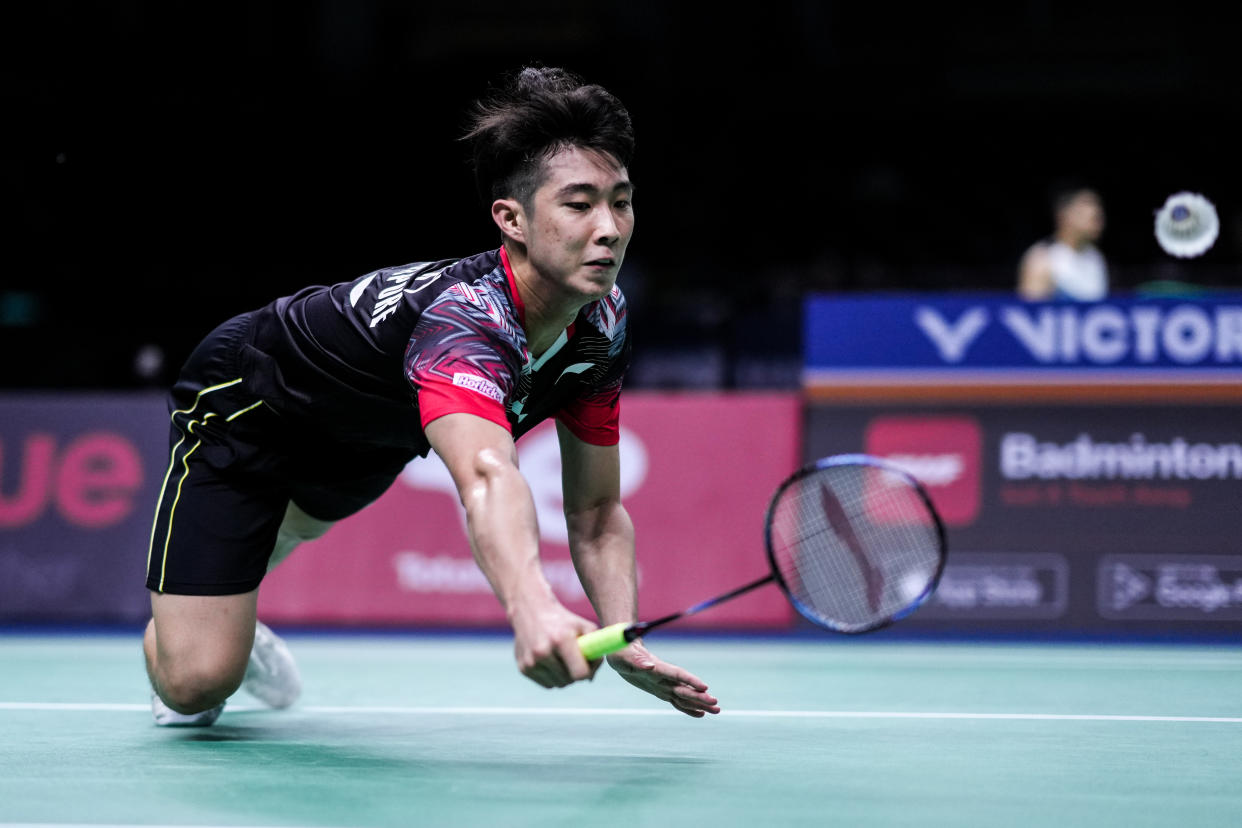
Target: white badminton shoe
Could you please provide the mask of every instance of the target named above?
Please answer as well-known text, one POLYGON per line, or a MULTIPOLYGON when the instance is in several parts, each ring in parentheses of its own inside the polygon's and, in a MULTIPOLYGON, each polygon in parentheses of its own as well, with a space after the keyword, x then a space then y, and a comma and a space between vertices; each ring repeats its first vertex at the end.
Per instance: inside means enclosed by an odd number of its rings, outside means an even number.
POLYGON ((277 636, 263 622, 257 622, 254 643, 242 684, 243 689, 269 707, 281 709, 291 706, 300 696, 302 686, 299 670, 285 642, 277 636))
POLYGON ((206 727, 214 724, 222 712, 225 706, 223 702, 216 706, 205 711, 193 714, 182 714, 171 709, 161 700, 154 690, 151 695, 152 712, 156 725, 164 727, 206 727))

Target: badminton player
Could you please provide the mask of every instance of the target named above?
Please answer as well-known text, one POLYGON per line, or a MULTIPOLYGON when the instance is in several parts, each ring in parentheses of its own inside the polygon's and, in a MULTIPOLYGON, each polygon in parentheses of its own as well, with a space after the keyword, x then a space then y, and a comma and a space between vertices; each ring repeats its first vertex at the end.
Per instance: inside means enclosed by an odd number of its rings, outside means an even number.
POLYGON ((1032 301, 1056 299, 1060 300, 1088 302, 1104 299, 1109 292, 1109 272, 1105 257, 1097 246, 1105 226, 1105 213, 1101 197, 1095 190, 1078 185, 1063 185, 1054 196, 1052 206, 1055 229, 1052 237, 1035 243, 1026 250, 1019 264, 1018 293, 1022 298, 1032 301))
MULTIPOLYGON (((171 456, 154 519, 147 575, 153 610, 143 643, 157 724, 209 726, 240 687, 274 708, 292 705, 301 690, 300 676, 287 646, 256 618, 257 596, 264 575, 302 541, 316 538, 381 495, 410 461, 434 450, 450 470, 466 512, 471 548, 513 627, 517 669, 545 688, 592 678, 601 662, 584 660, 576 639, 598 626, 557 601, 539 566, 538 531, 531 492, 517 465, 514 441, 542 421, 555 418, 562 455, 565 512, 574 564, 601 625, 637 620, 634 531, 619 494, 619 395, 629 353, 625 299, 616 281, 635 223, 628 170, 634 144, 630 116, 615 96, 560 69, 527 67, 476 104, 468 134, 479 189, 500 232, 501 247, 467 257, 389 267, 334 286, 310 286, 218 325, 192 352, 170 394, 171 456)), ((606 658, 625 680, 693 717, 720 711, 703 680, 651 654, 639 640, 606 658)), ((410 533, 418 532, 418 515, 410 515, 410 533)))

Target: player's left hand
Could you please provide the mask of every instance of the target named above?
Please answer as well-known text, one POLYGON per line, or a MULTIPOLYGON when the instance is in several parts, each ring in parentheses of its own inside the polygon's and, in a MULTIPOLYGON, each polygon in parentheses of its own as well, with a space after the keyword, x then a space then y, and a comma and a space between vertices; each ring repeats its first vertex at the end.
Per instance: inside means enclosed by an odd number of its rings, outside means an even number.
POLYGON ((700 678, 677 666, 661 660, 650 653, 640 641, 634 641, 625 648, 607 656, 608 662, 627 682, 652 695, 669 703, 677 710, 699 719, 707 713, 718 714, 720 710, 717 699, 707 692, 708 686, 700 678))

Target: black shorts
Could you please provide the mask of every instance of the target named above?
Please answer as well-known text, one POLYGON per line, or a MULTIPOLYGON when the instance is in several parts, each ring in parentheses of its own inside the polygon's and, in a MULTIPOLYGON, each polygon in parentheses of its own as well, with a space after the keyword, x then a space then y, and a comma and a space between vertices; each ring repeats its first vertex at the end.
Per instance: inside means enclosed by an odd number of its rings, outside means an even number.
POLYGON ((171 457, 160 488, 148 554, 147 587, 155 592, 198 595, 241 594, 255 589, 263 578, 290 500, 310 516, 325 521, 337 521, 362 509, 386 491, 413 456, 411 452, 338 444, 278 413, 252 390, 242 372, 241 348, 248 340, 251 318, 247 313, 219 325, 191 354, 169 396, 171 457))

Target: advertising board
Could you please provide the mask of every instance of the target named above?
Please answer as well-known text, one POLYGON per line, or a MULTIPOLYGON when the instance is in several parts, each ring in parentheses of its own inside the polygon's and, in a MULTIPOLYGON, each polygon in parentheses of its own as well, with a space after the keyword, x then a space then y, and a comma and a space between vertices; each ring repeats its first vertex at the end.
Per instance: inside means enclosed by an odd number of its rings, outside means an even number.
POLYGON ((1238 539, 1242 534, 1242 423, 1231 406, 1083 405, 974 406, 812 406, 807 414, 806 458, 858 450, 890 458, 922 480, 943 516, 950 545, 949 566, 933 600, 904 622, 912 628, 1076 633, 1227 634, 1242 616, 1242 570, 1238 539))
POLYGON ((1224 292, 1177 298, 1117 295, 1101 302, 1025 302, 1008 293, 962 293, 948 294, 815 294, 803 302, 804 387, 812 399, 849 401, 863 398, 919 398, 928 396, 985 398, 1035 396, 1070 400, 1083 392, 1092 397, 1145 401, 1157 398, 1209 401, 1242 401, 1242 293, 1224 292))
MULTIPOLYGON (((766 573, 761 530, 768 497, 798 462, 800 402, 796 394, 631 394, 624 397, 620 451, 624 502, 636 527, 640 609, 645 618, 670 613, 766 573)), ((260 594, 260 612, 273 621, 364 624, 504 625, 504 612, 471 556, 461 507, 446 468, 436 457, 413 461, 396 484, 364 513, 341 522, 322 538, 307 544, 269 576, 260 594)), ((562 602, 585 617, 595 617, 573 569, 561 507, 559 453, 554 425, 545 423, 518 441, 519 463, 533 491, 541 537, 544 572, 562 602)), ((792 612, 778 590, 762 590, 683 621, 681 627, 788 627, 792 612)))
MULTIPOLYGON (((9 394, 0 398, 0 621, 142 623, 150 614, 144 574, 156 495, 168 463, 167 411, 162 394, 9 394)), ((621 449, 623 497, 637 530, 640 606, 646 616, 670 613, 767 572, 762 550, 762 517, 772 490, 799 461, 800 401, 796 394, 630 394, 624 398, 621 449)), ((266 579, 260 593, 260 612, 272 622, 313 624, 503 626, 504 613, 472 557, 464 530, 463 513, 445 467, 434 456, 412 462, 388 492, 365 510, 337 524, 326 536, 301 548, 266 579)), ((544 572, 559 597, 578 613, 595 617, 573 569, 561 507, 559 452, 554 428, 549 422, 517 442, 521 467, 531 487, 540 529, 544 572)), ((685 626, 783 628, 792 614, 777 589, 762 590, 686 622, 685 626)))

